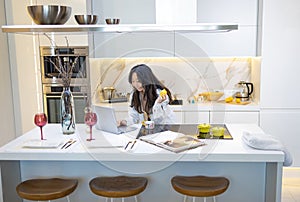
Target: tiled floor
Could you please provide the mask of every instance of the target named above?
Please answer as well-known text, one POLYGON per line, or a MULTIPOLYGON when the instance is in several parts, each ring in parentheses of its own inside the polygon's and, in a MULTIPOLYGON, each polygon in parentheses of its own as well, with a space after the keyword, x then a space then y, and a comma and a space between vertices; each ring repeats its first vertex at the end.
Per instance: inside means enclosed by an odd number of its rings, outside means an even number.
POLYGON ((284 168, 283 172, 282 189, 282 202, 300 202, 300 168, 295 169, 293 168, 284 168))

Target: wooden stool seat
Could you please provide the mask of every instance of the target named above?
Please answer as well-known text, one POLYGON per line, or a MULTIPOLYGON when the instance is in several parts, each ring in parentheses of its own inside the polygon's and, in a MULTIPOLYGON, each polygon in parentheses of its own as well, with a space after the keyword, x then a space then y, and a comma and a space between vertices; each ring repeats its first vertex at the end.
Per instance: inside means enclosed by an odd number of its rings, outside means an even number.
POLYGON ((171 179, 171 183, 174 189, 178 192, 184 195, 196 197, 207 197, 216 196, 226 191, 229 185, 229 181, 227 178, 223 177, 219 177, 197 176, 176 176, 171 179))
POLYGON ((43 200, 52 200, 65 197, 72 193, 76 188, 78 184, 78 180, 74 179, 68 179, 52 178, 50 179, 32 179, 24 181, 17 185, 16 190, 18 194, 21 198, 34 201, 43 200))
POLYGON ((91 180, 89 184, 91 190, 94 194, 105 197, 114 198, 123 198, 137 195, 145 190, 148 181, 147 178, 141 177, 118 176, 117 176, 115 177, 97 177, 91 180))

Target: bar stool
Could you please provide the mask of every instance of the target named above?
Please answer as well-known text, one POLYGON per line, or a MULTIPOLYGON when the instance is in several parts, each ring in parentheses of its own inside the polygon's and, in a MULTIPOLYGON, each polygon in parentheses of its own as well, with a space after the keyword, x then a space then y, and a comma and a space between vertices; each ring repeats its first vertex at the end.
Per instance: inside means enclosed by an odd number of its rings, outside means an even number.
POLYGON ((148 182, 147 178, 143 177, 120 176, 119 176, 116 176, 112 177, 97 177, 92 179, 89 183, 90 188, 93 193, 99 196, 106 197, 106 201, 110 198, 112 202, 114 198, 122 198, 122 202, 124 202, 124 198, 130 197, 133 196, 135 197, 135 202, 137 202, 137 195, 144 191, 146 187, 148 182))
POLYGON ((218 177, 198 176, 175 176, 171 179, 171 183, 174 189, 175 190, 179 193, 183 194, 184 196, 184 202, 186 201, 188 195, 193 197, 193 202, 195 202, 195 197, 204 197, 204 202, 206 202, 206 197, 213 197, 213 201, 216 202, 216 198, 215 196, 219 195, 225 192, 227 189, 230 183, 228 179, 224 177, 218 177))
POLYGON ((74 179, 48 178, 50 179, 31 179, 24 181, 17 185, 16 190, 19 196, 24 199, 35 201, 41 201, 52 200, 61 198, 66 197, 68 202, 70 201, 68 195, 72 193, 76 188, 78 184, 78 180, 74 179))

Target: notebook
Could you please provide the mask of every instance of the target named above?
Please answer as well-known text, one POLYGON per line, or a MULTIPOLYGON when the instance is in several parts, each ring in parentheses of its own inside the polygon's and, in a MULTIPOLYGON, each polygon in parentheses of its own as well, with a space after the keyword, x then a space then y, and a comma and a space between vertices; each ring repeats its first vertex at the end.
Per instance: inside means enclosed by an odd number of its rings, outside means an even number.
POLYGON ((114 108, 109 107, 97 106, 95 104, 94 109, 97 115, 98 120, 96 125, 95 127, 96 129, 112 133, 117 134, 125 133, 136 130, 137 129, 136 127, 128 126, 117 126, 117 121, 114 108))

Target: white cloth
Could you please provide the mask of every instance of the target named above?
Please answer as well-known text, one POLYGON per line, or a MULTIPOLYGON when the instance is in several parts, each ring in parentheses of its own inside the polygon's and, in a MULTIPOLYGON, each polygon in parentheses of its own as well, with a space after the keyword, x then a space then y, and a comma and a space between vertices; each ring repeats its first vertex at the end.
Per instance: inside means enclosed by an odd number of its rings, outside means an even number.
POLYGON ((293 159, 291 154, 290 153, 280 141, 273 136, 268 134, 262 133, 253 133, 248 131, 244 131, 243 134, 242 139, 244 143, 251 147, 256 149, 267 150, 276 150, 281 151, 285 154, 283 166, 288 166, 292 165, 293 159))

